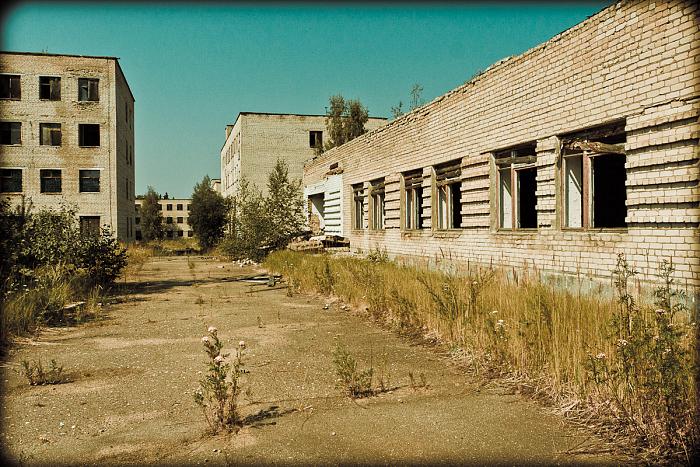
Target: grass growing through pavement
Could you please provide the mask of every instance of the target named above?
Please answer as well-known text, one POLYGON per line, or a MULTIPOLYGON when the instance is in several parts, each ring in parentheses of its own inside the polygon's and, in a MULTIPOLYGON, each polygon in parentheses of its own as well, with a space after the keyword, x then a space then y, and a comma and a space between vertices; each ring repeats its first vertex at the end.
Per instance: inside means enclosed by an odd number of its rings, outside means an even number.
POLYGON ((490 377, 505 377, 522 390, 562 407, 567 415, 581 419, 593 416, 635 439, 651 453, 689 459, 698 437, 693 415, 695 410, 694 369, 695 323, 689 323, 673 283, 673 269, 669 262, 660 266, 659 276, 663 284, 655 292, 657 299, 655 306, 641 305, 632 299, 626 281, 636 274, 621 254, 616 270, 611 272, 616 284, 617 298, 607 298, 602 295, 583 295, 562 290, 542 281, 537 273, 510 275, 500 268, 466 267, 453 274, 400 265, 388 261, 316 255, 281 250, 270 255, 264 263, 271 271, 283 274, 298 291, 333 294, 403 332, 430 334, 436 336, 464 358, 474 372, 490 377))

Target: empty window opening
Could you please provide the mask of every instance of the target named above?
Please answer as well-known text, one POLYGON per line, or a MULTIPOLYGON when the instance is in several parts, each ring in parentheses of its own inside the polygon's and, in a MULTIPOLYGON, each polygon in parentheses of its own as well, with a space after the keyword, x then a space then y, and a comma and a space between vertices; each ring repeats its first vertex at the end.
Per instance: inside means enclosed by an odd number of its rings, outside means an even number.
POLYGON ((62 140, 61 124, 57 123, 40 123, 40 145, 61 146, 62 140))
POLYGON ((0 169, 0 193, 17 193, 22 192, 22 169, 0 169))
POLYGON ((100 192, 100 170, 79 170, 79 191, 83 193, 92 192, 100 192))
POLYGON ((79 97, 79 101, 99 101, 99 79, 91 78, 78 78, 79 97))
POLYGON ((40 169, 40 187, 41 193, 61 193, 62 189, 62 177, 61 170, 55 169, 40 169))
POLYGON ((176 208, 178 211, 182 211, 183 210, 183 206, 182 204, 178 204, 177 203, 176 208))
POLYGON ((21 99, 21 83, 19 75, 8 75, 0 75, 0 99, 21 99))
POLYGON ((17 145, 21 144, 21 122, 0 122, 0 144, 5 145, 17 145))
POLYGON ((194 233, 193 235, 193 230, 192 232, 191 230, 187 232, 187 236, 189 237, 193 237, 194 233))
POLYGON ((423 228, 422 217, 422 212, 423 190, 422 186, 423 180, 423 172, 421 168, 419 170, 408 172, 403 175, 404 183, 404 228, 410 230, 419 229, 423 228))
POLYGON ((80 230, 83 235, 100 235, 100 216, 80 216, 80 230))
POLYGON ((39 78, 39 98, 42 100, 50 100, 57 101, 61 99, 61 77, 47 77, 43 76, 39 78))
POLYGON ((437 195, 436 224, 438 229, 456 229, 461 228, 461 160, 456 160, 435 167, 436 187, 437 195))
POLYGON ((140 217, 135 217, 135 225, 140 225, 140 217))
POLYGON ((84 147, 96 147, 100 146, 100 124, 79 124, 79 146, 84 147))
POLYGON ((307 210, 309 227, 313 233, 318 234, 325 230, 324 213, 324 193, 318 193, 320 194, 309 195, 308 198, 307 210))
POLYGON ((370 197, 371 223, 370 228, 376 230, 385 229, 385 180, 382 178, 370 182, 370 197))
POLYGON ((364 200, 365 194, 363 184, 353 185, 353 228, 358 230, 364 228, 364 200))
POLYGON ((135 235, 135 239, 140 241, 141 239, 142 241, 142 232, 140 230, 136 230, 135 235))
POLYGON ((177 217, 176 223, 177 222, 178 224, 182 224, 183 222, 183 217, 177 217))
POLYGON ((166 223, 168 224, 172 224, 173 222, 173 218, 171 217, 167 217, 166 219, 166 223))
POLYGON ((322 131, 310 131, 309 134, 309 147, 319 149, 323 147, 322 146, 323 142, 322 141, 322 131))
POLYGON ((184 232, 182 230, 178 230, 177 233, 178 237, 183 237, 184 232))
POLYGON ((173 238, 173 232, 172 230, 168 230, 166 233, 167 238, 173 238))
POLYGON ((626 199, 625 140, 624 121, 567 135, 561 137, 563 145, 562 171, 563 213, 564 228, 621 228, 626 226, 625 218, 627 214, 626 199))
POLYGON ((502 229, 537 229, 537 198, 536 194, 537 186, 536 178, 537 174, 535 163, 536 159, 535 144, 531 143, 495 153, 495 162, 497 166, 498 206, 498 227, 502 229))

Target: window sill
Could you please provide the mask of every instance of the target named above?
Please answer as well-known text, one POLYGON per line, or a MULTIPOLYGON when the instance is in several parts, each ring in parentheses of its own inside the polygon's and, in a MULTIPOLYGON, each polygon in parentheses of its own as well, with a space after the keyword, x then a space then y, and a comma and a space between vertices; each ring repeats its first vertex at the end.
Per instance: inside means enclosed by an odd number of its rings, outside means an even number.
POLYGON ((434 231, 433 232, 433 237, 438 238, 458 238, 463 233, 463 229, 439 229, 434 231))
POLYGON ((539 229, 535 228, 530 228, 526 229, 522 228, 518 229, 502 229, 498 228, 496 232, 498 234, 521 234, 521 235, 537 233, 539 232, 539 229))
POLYGON ((40 102, 59 102, 62 100, 60 99, 53 99, 39 98, 40 102))
POLYGON ((22 145, 21 143, 17 144, 8 144, 0 143, 0 146, 4 146, 17 147, 21 147, 22 145))
POLYGON ((0 195, 21 195, 25 192, 21 191, 19 192, 0 192, 0 195))
POLYGON ((571 233, 628 233, 628 227, 621 227, 599 228, 576 228, 562 227, 561 230, 562 232, 571 233))
POLYGON ((96 148, 100 148, 101 146, 97 145, 99 146, 79 146, 79 148, 91 149, 96 148))
POLYGON ((79 191, 80 194, 97 194, 102 193, 99 191, 89 191, 91 192, 83 191, 79 191))
POLYGON ((2 97, 0 100, 7 101, 21 101, 21 96, 20 98, 6 97, 2 97))
POLYGON ((61 195, 64 193, 60 192, 40 192, 41 195, 61 195))

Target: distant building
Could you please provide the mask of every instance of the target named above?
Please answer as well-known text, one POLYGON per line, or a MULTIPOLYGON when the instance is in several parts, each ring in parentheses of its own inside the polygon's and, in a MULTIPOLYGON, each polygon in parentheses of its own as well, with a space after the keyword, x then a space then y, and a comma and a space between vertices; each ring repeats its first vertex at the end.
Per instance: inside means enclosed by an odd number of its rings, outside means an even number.
MULTIPOLYGON (((238 191, 243 176, 266 195, 268 176, 279 158, 285 160, 288 165, 290 179, 302 179, 304 162, 314 156, 317 147, 322 147, 326 139, 325 115, 276 114, 265 113, 242 112, 238 116, 234 124, 226 126, 226 139, 220 153, 221 169, 221 193, 224 197, 234 196, 238 191)), ((387 119, 370 117, 365 126, 368 132, 386 124, 387 119)))
MULTIPOLYGON (((188 222, 191 199, 179 199, 172 198, 168 199, 160 199, 159 204, 163 218, 163 225, 166 239, 187 238, 193 237, 195 235, 188 222)), ((144 201, 140 199, 135 202, 136 217, 135 220, 135 240, 142 240, 141 221, 141 206, 144 201)))
POLYGON ((221 194, 221 180, 219 179, 211 179, 211 186, 213 190, 220 194, 221 194))
POLYGON ((30 200, 34 208, 59 208, 62 204, 75 205, 82 229, 96 231, 102 226, 109 226, 122 241, 134 240, 134 98, 116 57, 106 57, 16 52, 0 52, 0 198, 8 200, 14 205, 30 200))

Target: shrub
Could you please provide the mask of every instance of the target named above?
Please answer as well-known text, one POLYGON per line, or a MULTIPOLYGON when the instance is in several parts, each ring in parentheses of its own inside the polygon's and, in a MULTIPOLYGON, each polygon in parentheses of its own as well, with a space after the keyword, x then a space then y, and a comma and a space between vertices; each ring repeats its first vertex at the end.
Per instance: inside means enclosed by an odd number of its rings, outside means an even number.
POLYGON ((338 379, 338 386, 343 388, 351 398, 363 397, 374 394, 372 386, 372 382, 374 370, 372 366, 359 371, 356 359, 342 346, 339 343, 333 351, 333 361, 338 379))
POLYGON ((48 369, 44 369, 42 362, 39 360, 30 362, 27 360, 22 360, 22 369, 20 372, 28 381, 29 385, 33 386, 38 385, 47 385, 60 384, 66 382, 66 379, 63 373, 63 366, 58 364, 53 358, 50 362, 48 369))

